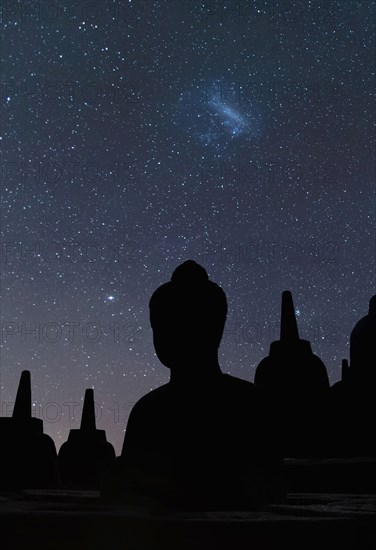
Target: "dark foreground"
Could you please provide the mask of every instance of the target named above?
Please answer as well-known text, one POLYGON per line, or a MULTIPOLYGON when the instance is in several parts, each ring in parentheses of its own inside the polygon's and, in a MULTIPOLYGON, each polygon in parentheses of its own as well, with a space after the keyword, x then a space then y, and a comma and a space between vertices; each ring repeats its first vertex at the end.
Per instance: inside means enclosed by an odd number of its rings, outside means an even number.
POLYGON ((376 494, 348 494, 300 493, 290 494, 286 504, 272 506, 265 512, 220 512, 165 514, 155 514, 146 509, 104 505, 99 501, 99 493, 94 491, 30 491, 16 493, 0 493, 0 514, 1 550, 35 549, 44 550, 100 549, 105 548, 110 550, 120 548, 125 550, 142 549, 148 550, 163 549, 183 550, 190 549, 220 550, 225 549, 237 550, 312 549, 376 549, 376 494))
POLYGON ((0 493, 0 550, 36 549, 41 550, 107 549, 142 550, 252 550, 320 550, 331 549, 376 550, 376 458, 354 458, 349 459, 285 459, 285 476, 289 491, 286 503, 270 506, 266 511, 194 512, 157 512, 152 502, 143 502, 137 506, 107 504, 101 501, 99 491, 71 490, 25 490, 16 492, 0 493))

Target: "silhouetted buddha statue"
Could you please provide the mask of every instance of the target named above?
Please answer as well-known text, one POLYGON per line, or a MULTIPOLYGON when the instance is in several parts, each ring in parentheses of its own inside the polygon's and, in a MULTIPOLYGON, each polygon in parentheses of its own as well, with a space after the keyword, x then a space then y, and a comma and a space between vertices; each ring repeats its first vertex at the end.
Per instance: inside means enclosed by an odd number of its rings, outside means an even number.
POLYGON ((43 433, 43 420, 32 417, 32 404, 30 371, 24 370, 22 372, 14 406, 12 418, 0 418, 0 490, 9 489, 40 488, 53 487, 58 483, 57 460, 55 445, 53 441, 48 435, 43 433))
POLYGON ((282 298, 280 340, 271 342, 269 356, 260 361, 255 374, 255 383, 268 391, 274 412, 284 431, 285 450, 283 454, 290 456, 301 456, 307 454, 316 453, 314 446, 318 444, 319 435, 316 429, 322 421, 326 420, 330 385, 325 365, 312 351, 309 341, 300 339, 295 314, 291 292, 283 291, 282 298), (303 424, 305 432, 300 432, 303 424), (300 431, 299 438, 296 434, 300 431))
POLYGON ((61 446, 58 457, 61 479, 65 484, 92 488, 99 487, 101 479, 108 468, 112 465, 115 460, 115 452, 113 447, 106 439, 105 431, 96 428, 95 415, 94 392, 92 389, 86 389, 85 394, 81 424, 79 429, 71 429, 68 440, 61 446))
POLYGON ((176 268, 170 281, 156 290, 150 299, 150 318, 155 349, 159 359, 171 372, 170 382, 146 395, 137 402, 130 414, 121 455, 112 482, 103 488, 102 494, 106 497, 117 496, 126 500, 130 494, 152 499, 172 508, 221 509, 261 507, 272 498, 282 461, 276 456, 272 429, 269 425, 262 390, 251 383, 222 373, 218 361, 218 351, 227 314, 227 302, 224 290, 209 280, 205 269, 193 261, 187 261, 176 268))

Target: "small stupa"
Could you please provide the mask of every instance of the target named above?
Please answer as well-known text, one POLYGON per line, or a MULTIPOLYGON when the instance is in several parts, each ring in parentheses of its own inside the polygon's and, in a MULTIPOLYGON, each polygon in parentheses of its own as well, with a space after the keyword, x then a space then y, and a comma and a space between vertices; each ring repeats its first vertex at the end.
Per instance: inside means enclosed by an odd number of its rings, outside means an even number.
POLYGON ((95 414, 94 393, 93 389, 86 389, 85 393, 83 410, 80 427, 79 429, 71 429, 69 435, 68 440, 61 446, 58 457, 60 474, 63 483, 70 486, 88 487, 95 488, 99 487, 102 477, 115 460, 115 452, 113 446, 107 441, 105 431, 96 428, 95 414))
POLYGON ((42 488, 55 486, 58 480, 56 447, 52 439, 47 435, 43 433, 43 420, 32 417, 31 378, 29 370, 23 370, 21 375, 12 416, 0 418, 0 443, 3 450, 0 454, 0 489, 42 488))

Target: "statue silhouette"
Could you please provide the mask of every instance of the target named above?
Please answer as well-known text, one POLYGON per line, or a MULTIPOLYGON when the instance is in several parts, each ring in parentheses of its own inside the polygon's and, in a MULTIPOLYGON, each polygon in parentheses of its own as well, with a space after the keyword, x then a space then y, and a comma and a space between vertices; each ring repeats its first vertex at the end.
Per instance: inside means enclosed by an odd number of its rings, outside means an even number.
POLYGON ((86 388, 80 429, 71 429, 68 440, 61 446, 58 457, 61 479, 65 484, 69 485, 94 488, 99 487, 102 477, 115 460, 115 452, 113 447, 106 439, 105 431, 96 429, 94 397, 94 391, 86 388))
POLYGON ((32 417, 31 380, 29 370, 22 371, 12 416, 11 418, 0 418, 0 443, 2 451, 0 455, 0 489, 46 488, 55 486, 58 482, 57 457, 54 442, 49 436, 43 433, 43 420, 32 417))
POLYGON ((272 342, 270 346, 269 356, 263 359, 257 367, 255 375, 255 383, 265 389, 269 393, 275 416, 279 423, 283 434, 284 446, 284 456, 310 456, 320 455, 325 452, 326 438, 324 424, 328 416, 329 393, 330 385, 325 365, 317 356, 312 353, 310 342, 306 340, 300 339, 295 315, 295 311, 291 292, 283 291, 282 296, 280 340, 272 342))
POLYGON ((147 499, 151 498, 166 506, 176 508, 215 509, 257 508, 281 496, 280 481, 282 459, 278 456, 272 428, 268 421, 266 402, 262 390, 250 382, 222 373, 218 360, 218 350, 222 336, 227 313, 227 302, 225 293, 218 285, 209 280, 205 269, 190 259, 176 268, 170 281, 156 290, 150 300, 150 320, 153 332, 153 341, 158 358, 171 372, 170 382, 146 395, 137 402, 130 414, 121 455, 114 471, 112 480, 107 480, 102 492, 104 498, 127 499, 131 495, 147 499))

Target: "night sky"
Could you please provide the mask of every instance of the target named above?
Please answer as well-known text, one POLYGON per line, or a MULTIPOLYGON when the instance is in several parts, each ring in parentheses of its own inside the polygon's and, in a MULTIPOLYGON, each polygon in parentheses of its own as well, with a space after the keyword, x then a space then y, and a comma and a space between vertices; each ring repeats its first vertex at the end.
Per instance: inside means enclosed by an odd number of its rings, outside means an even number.
POLYGON ((10 415, 21 370, 31 369, 34 415, 44 419, 44 428, 59 448, 71 429, 79 426, 84 388, 95 388, 98 428, 106 429, 108 439, 120 453, 126 421, 133 403, 145 393, 168 381, 168 372, 154 354, 147 304, 153 291, 169 279, 174 268, 185 259, 194 259, 206 268, 211 279, 221 285, 228 296, 229 312, 219 360, 223 371, 252 381, 257 363, 268 354, 270 341, 278 339, 281 291, 292 290, 301 336, 310 340, 314 352, 325 362, 332 384, 340 378, 341 359, 349 357, 349 334, 358 319, 367 314, 369 298, 375 293, 375 181, 374 177, 375 4, 372 0, 279 1, 253 0, 236 2, 167 0, 2 2, 1 89, 1 288, 2 294, 1 415, 10 415))

